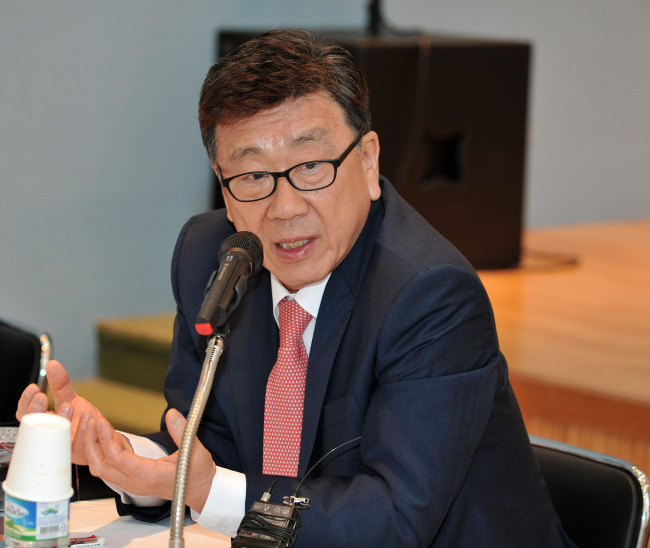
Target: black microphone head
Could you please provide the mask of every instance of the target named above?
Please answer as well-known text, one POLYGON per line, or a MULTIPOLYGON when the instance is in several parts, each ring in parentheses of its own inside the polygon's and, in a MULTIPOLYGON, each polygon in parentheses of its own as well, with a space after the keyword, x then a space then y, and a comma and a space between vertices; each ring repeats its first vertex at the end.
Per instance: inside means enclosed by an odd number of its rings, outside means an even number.
POLYGON ((254 233, 246 231, 240 231, 225 239, 222 243, 219 250, 219 261, 222 262, 225 255, 230 252, 235 248, 244 252, 249 257, 251 266, 250 276, 254 275, 260 271, 263 261, 263 247, 260 239, 254 233))

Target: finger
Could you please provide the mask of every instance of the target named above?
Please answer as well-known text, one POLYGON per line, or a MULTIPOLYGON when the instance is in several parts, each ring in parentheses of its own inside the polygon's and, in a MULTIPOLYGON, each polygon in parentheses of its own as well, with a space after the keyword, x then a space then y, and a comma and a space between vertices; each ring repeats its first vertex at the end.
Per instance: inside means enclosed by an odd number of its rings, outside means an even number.
MULTIPOLYGON (((216 470, 216 466, 211 455, 195 435, 192 444, 186 491, 186 503, 192 508, 201 512, 210 491, 216 470)), ((169 432, 177 446, 180 446, 181 441, 187 421, 183 415, 175 409, 170 409, 165 416, 165 421, 169 432)), ((158 461, 160 463, 164 462, 170 465, 176 465, 178 458, 178 451, 158 461)))
POLYGON ((35 396, 40 392, 36 384, 31 384, 26 387, 22 393, 18 402, 17 410, 16 415, 19 420, 27 411, 35 396))
POLYGON ((20 421, 24 415, 30 413, 47 411, 48 403, 47 396, 41 392, 36 384, 30 384, 22 393, 17 406, 16 418, 20 421))
POLYGON ((120 470, 123 468, 125 459, 127 460, 132 453, 130 446, 126 444, 123 437, 117 433, 110 423, 104 417, 96 417, 88 427, 94 429, 94 435, 101 451, 103 458, 104 464, 114 469, 120 470))
POLYGON ((117 446, 120 450, 123 449, 123 443, 121 443, 121 437, 118 437, 116 432, 112 425, 104 418, 97 418, 95 422, 96 424, 97 435, 101 444, 105 443, 117 446), (117 443, 119 439, 120 443, 117 443))
POLYGON ((71 401, 76 396, 68 374, 63 366, 59 362, 52 360, 47 364, 46 369, 48 384, 54 399, 55 409, 58 409, 62 403, 71 401))
MULTIPOLYGON (((185 417, 177 410, 172 408, 165 414, 165 421, 169 432, 176 445, 180 447, 187 421, 185 417)), ((190 459, 193 463, 201 460, 212 463, 212 457, 196 435, 192 442, 191 455, 190 459)), ((175 453, 164 459, 168 462, 176 462, 177 458, 175 453)))
POLYGON ((116 436, 121 442, 124 449, 125 450, 131 453, 135 453, 135 452, 131 443, 130 439, 123 434, 124 433, 118 432, 116 430, 116 436))
POLYGON ((84 433, 84 447, 87 463, 92 474, 103 479, 102 470, 104 459, 103 451, 99 442, 95 421, 95 419, 89 418, 84 433))
POLYGON ((168 431, 176 444, 179 448, 182 437, 184 428, 187 421, 183 415, 177 410, 172 408, 168 410, 165 416, 165 421, 168 431))
POLYGON ((97 423, 99 419, 89 417, 85 428, 83 438, 85 454, 89 469, 92 474, 103 479, 119 484, 120 482, 111 477, 107 474, 108 468, 106 464, 106 456, 104 453, 104 449, 99 437, 99 431, 97 423))
POLYGON ((75 442, 82 441, 91 418, 93 418, 91 414, 86 412, 82 414, 77 423, 75 431, 73 433, 74 438, 73 443, 75 442))
MULTIPOLYGON (((104 418, 90 419, 85 436, 87 456, 91 473, 109 482, 121 487, 130 493, 137 495, 155 495, 160 488, 156 488, 156 482, 160 480, 162 476, 169 476, 170 480, 166 483, 172 483, 174 469, 172 465, 158 466, 154 460, 139 457, 125 449, 121 437, 104 418)), ((166 494, 166 490, 161 491, 166 494)))
POLYGON ((72 444, 71 447, 71 457, 74 464, 84 465, 88 462, 86 454, 85 439, 85 434, 88 429, 88 425, 92 417, 91 413, 83 413, 75 427, 71 429, 72 444))
POLYGON ((64 402, 58 407, 57 414, 67 419, 72 421, 74 413, 74 407, 68 402, 64 402))

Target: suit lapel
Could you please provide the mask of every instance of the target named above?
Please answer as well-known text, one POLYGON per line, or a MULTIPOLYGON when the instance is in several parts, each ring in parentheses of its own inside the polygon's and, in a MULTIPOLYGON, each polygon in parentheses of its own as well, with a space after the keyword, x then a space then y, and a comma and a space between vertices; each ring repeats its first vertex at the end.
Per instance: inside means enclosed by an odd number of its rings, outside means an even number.
POLYGON ((355 245, 347 257, 332 274, 325 290, 318 314, 314 336, 311 348, 307 376, 299 468, 299 477, 306 473, 308 464, 311 459, 324 401, 338 350, 349 322, 355 301, 365 273, 383 217, 383 208, 382 201, 373 203, 365 226, 355 245))
POLYGON ((314 337, 311 348, 307 374, 300 457, 298 475, 302 476, 306 471, 311 455, 318 427, 323 403, 335 357, 349 320, 354 300, 354 296, 338 277, 333 275, 329 281, 319 310, 314 337))
POLYGON ((228 352, 228 347, 232 345, 234 361, 229 359, 228 364, 237 428, 235 434, 238 438, 237 446, 243 448, 240 458, 244 470, 262 471, 262 455, 263 423, 266 385, 268 377, 276 359, 279 342, 277 325, 272 320, 272 305, 269 273, 264 269, 250 286, 235 317, 231 319, 231 344, 227 345, 224 355, 228 352))

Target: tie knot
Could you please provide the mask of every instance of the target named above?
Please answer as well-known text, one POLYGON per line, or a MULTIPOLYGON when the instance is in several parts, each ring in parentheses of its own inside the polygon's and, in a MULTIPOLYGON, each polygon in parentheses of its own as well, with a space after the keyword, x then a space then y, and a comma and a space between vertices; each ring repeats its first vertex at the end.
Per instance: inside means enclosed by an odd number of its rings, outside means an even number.
POLYGON ((279 304, 280 346, 287 344, 298 344, 302 339, 303 334, 312 317, 309 313, 302 308, 295 300, 287 300, 285 297, 279 304))

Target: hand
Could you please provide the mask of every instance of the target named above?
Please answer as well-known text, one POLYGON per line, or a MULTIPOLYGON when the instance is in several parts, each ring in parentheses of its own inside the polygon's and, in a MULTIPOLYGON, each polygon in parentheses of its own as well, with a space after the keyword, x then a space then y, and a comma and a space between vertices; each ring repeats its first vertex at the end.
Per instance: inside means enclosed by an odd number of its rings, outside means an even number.
MULTIPOLYGON (((85 432, 85 447, 91 473, 110 483, 117 485, 132 495, 149 496, 172 501, 175 482, 178 451, 166 457, 153 459, 138 456, 123 445, 110 425, 103 417, 90 419, 85 432)), ((196 438, 193 445, 186 487, 185 503, 197 512, 201 513, 210 490, 216 467, 208 450, 196 438)), ((165 419, 168 430, 175 443, 179 446, 186 420, 176 409, 170 409, 167 413, 165 419)))
MULTIPOLYGON (((55 413, 71 421, 71 454, 73 463, 82 465, 87 463, 83 441, 88 419, 102 417, 101 412, 86 399, 76 394, 72 386, 69 376, 63 366, 58 361, 50 361, 46 367, 48 383, 54 399, 55 413)), ((19 421, 27 414, 38 412, 47 412, 48 406, 48 397, 34 384, 30 384, 23 392, 18 403, 16 416, 19 421)), ((125 439, 122 443, 128 443, 125 439)))

